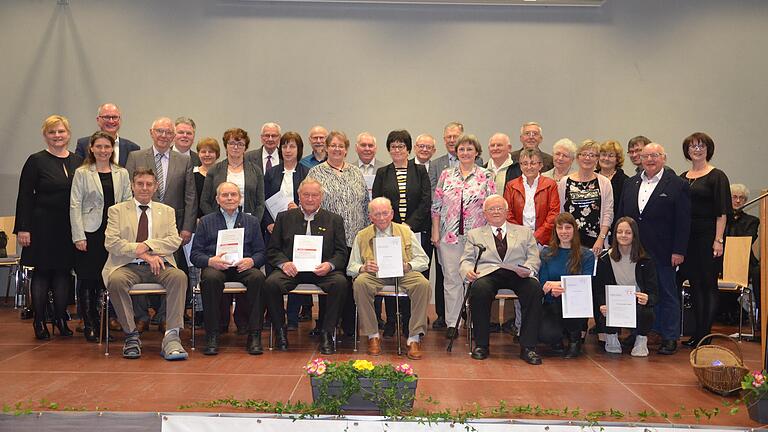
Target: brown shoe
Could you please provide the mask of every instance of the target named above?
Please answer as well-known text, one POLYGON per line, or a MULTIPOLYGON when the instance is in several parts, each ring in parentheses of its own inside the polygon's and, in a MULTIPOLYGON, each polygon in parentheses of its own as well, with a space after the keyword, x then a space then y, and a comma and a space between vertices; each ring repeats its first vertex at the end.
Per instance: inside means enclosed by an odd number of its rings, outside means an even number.
POLYGON ((115 331, 119 332, 122 331, 122 327, 118 320, 112 317, 109 321, 109 327, 111 331, 115 331))
POLYGON ((148 321, 140 320, 136 322, 136 331, 140 332, 138 333, 143 333, 148 327, 148 321))
POLYGON ((375 337, 373 338, 369 338, 368 341, 367 353, 368 355, 377 356, 381 354, 381 341, 379 337, 375 337))
POLYGON ((407 355, 408 358, 414 360, 419 360, 423 357, 422 353, 420 349, 420 342, 415 341, 408 344, 409 349, 407 355))

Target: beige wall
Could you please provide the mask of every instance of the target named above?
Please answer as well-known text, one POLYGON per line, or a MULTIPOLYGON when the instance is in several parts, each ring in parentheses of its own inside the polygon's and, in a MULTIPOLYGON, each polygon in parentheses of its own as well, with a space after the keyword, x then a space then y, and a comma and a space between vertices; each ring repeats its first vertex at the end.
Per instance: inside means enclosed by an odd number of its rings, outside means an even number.
MULTIPOLYGON (((5 0, 0 3, 0 146, 0 216, 14 212, 19 172, 27 155, 43 147, 39 130, 42 119, 53 112, 71 117, 74 139, 94 131, 96 107, 105 100, 119 103, 124 111, 123 135, 147 147, 150 121, 160 115, 193 117, 199 125, 199 137, 210 135, 219 138, 227 127, 247 128, 257 142, 258 128, 265 121, 279 120, 284 129, 305 133, 315 122, 346 131, 351 136, 369 129, 383 142, 388 130, 406 127, 414 136, 425 131, 440 136, 443 123, 458 119, 485 142, 494 131, 504 131, 515 137, 521 121, 538 120, 544 125, 545 151, 560 137, 626 140, 641 133, 668 146, 671 166, 680 171, 686 167, 679 148, 683 138, 695 130, 712 134, 718 147, 714 161, 735 182, 745 183, 755 192, 766 185, 765 165, 768 157, 762 142, 768 110, 768 87, 765 83, 768 2, 700 0, 608 0, 602 8, 524 8, 415 6, 236 4, 232 1, 198 0, 71 0, 69 6, 57 6, 54 0, 5 0)), ((386 158, 382 144, 379 155, 386 158)))

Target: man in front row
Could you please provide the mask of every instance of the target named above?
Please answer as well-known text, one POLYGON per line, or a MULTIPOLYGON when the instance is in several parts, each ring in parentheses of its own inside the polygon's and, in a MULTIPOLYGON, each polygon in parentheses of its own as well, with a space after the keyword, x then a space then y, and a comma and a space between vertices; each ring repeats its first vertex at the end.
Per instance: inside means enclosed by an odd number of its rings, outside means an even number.
MULTIPOLYGON (((261 338, 264 305, 262 293, 265 277, 259 269, 266 261, 265 247, 261 233, 260 222, 256 217, 240 211, 241 196, 239 187, 235 183, 223 182, 217 188, 216 199, 220 210, 201 217, 193 242, 191 253, 191 262, 198 268, 202 269, 200 285, 205 315, 206 347, 202 354, 209 355, 218 355, 218 346, 220 323, 220 309, 225 282, 239 282, 246 286, 249 309, 248 327, 247 352, 255 356, 263 353, 261 338), (231 230, 236 228, 244 229, 243 257, 232 261, 224 252, 217 253, 218 235, 220 230, 231 230)), ((283 327, 277 327, 278 338, 285 338, 283 327)))
MULTIPOLYGON (((283 295, 295 289, 298 284, 315 284, 327 294, 327 306, 321 336, 320 353, 327 355, 332 354, 334 350, 332 333, 335 329, 349 289, 344 272, 348 256, 343 221, 340 216, 320 208, 323 198, 323 190, 321 185, 316 179, 308 178, 301 182, 298 190, 300 206, 278 214, 267 250, 268 261, 275 269, 266 280, 267 307, 275 329, 282 329, 285 325, 285 315, 283 295), (294 238, 298 235, 322 236, 321 262, 311 271, 299 271, 294 263, 294 238)), ((288 343, 284 332, 278 332, 276 343, 279 350, 287 350, 288 343)))
POLYGON ((141 344, 134 317, 133 306, 129 291, 133 285, 141 283, 160 283, 166 290, 167 305, 166 316, 167 326, 162 343, 162 355, 167 360, 182 360, 188 357, 180 341, 179 332, 183 325, 183 317, 187 280, 186 275, 176 267, 174 256, 182 241, 177 231, 174 208, 151 200, 158 186, 154 172, 150 169, 139 168, 133 171, 132 184, 134 199, 114 205, 108 209, 108 223, 105 234, 105 246, 109 255, 102 272, 103 280, 109 292, 119 321, 126 335, 123 351, 123 357, 131 359, 139 358, 141 354, 141 344))
POLYGON ((372 224, 359 232, 356 236, 347 268, 347 274, 354 279, 353 289, 362 327, 363 334, 368 335, 368 354, 376 356, 381 354, 381 345, 376 313, 374 307, 375 296, 386 285, 394 285, 394 278, 380 278, 375 275, 380 270, 375 257, 374 238, 400 236, 403 261, 403 275, 400 279, 398 286, 404 290, 410 298, 412 315, 409 321, 408 358, 415 360, 421 359, 420 338, 426 331, 426 311, 431 293, 429 282, 421 272, 428 269, 429 259, 414 234, 407 225, 392 222, 394 213, 389 199, 380 196, 369 203, 368 214, 372 224))
POLYGON ((527 227, 507 223, 508 203, 500 195, 491 195, 485 199, 483 207, 487 225, 470 230, 460 264, 460 273, 470 284, 470 302, 476 345, 471 354, 472 358, 479 360, 487 359, 489 352, 489 334, 490 308, 499 288, 511 288, 517 295, 522 307, 522 322, 520 331, 521 359, 532 365, 538 365, 543 362, 535 350, 538 340, 538 329, 541 313, 542 290, 536 277, 540 266, 539 251, 532 231, 527 227), (478 255, 482 249, 482 256, 478 259, 478 255))

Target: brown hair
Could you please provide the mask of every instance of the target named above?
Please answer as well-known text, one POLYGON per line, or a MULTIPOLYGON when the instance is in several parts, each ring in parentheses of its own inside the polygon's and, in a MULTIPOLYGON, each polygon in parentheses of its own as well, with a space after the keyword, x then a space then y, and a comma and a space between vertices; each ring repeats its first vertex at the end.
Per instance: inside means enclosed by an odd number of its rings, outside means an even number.
MULTIPOLYGON (((601 144, 599 148, 600 152, 608 153, 612 152, 616 154, 616 169, 623 167, 624 159, 623 149, 618 141, 612 140, 608 140, 601 144)), ((597 169, 599 172, 599 165, 597 169)))
POLYGON ((217 159, 220 157, 221 151, 220 146, 218 142, 215 138, 208 137, 201 139, 198 143, 196 147, 198 154, 200 150, 206 148, 215 152, 217 159))
POLYGON ((347 149, 348 151, 350 143, 348 138, 344 132, 334 130, 329 132, 326 138, 326 146, 329 146, 333 138, 337 138, 343 142, 346 150, 347 149))
POLYGON ((240 128, 230 128, 224 132, 222 139, 224 146, 226 147, 229 140, 239 140, 241 139, 245 141, 245 149, 247 150, 250 143, 250 139, 248 135, 247 131, 240 128))
POLYGON ((290 141, 295 141, 297 148, 297 161, 300 161, 303 155, 303 141, 300 134, 294 131, 289 131, 281 135, 278 149, 279 155, 281 160, 283 160, 282 149, 283 145, 284 145, 290 141))
MULTIPOLYGON (((581 274, 581 263, 582 255, 578 225, 574 217, 569 212, 563 212, 556 216, 554 223, 555 227, 567 224, 572 225, 574 229, 574 233, 570 249, 570 255, 566 269, 568 274, 576 275, 581 274)), ((560 240, 557 234, 551 236, 549 246, 549 250, 546 255, 548 257, 555 257, 559 252, 560 244, 560 240)))
POLYGON ((91 148, 94 144, 97 139, 107 139, 110 143, 113 149, 113 151, 110 156, 110 164, 115 164, 115 152, 114 154, 115 139, 110 135, 106 133, 101 131, 96 131, 89 139, 89 145, 87 149, 87 154, 85 159, 82 165, 91 165, 96 163, 95 156, 91 148))
POLYGON ((624 216, 618 219, 614 227, 614 232, 612 236, 610 256, 614 261, 620 261, 622 257, 619 247, 618 241, 615 232, 621 222, 625 222, 629 225, 633 235, 630 254, 630 261, 635 263, 644 258, 648 258, 640 240, 639 233, 639 227, 637 223, 633 218, 624 216))
POLYGON ((152 176, 157 182, 157 178, 153 169, 150 168, 140 167, 136 169, 135 169, 131 178, 132 183, 134 182, 137 177, 144 175, 148 175, 152 176))

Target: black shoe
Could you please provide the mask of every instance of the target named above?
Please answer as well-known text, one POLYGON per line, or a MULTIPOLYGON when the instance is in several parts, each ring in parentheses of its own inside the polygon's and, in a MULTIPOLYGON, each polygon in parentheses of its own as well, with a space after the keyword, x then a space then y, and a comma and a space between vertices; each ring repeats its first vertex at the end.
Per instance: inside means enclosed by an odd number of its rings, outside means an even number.
POLYGON ((636 336, 634 335, 630 335, 630 336, 619 342, 622 348, 623 349, 631 349, 634 347, 635 339, 636 341, 636 336))
POLYGON ((564 356, 564 358, 569 359, 573 359, 579 357, 581 353, 581 348, 582 344, 580 339, 576 342, 570 342, 567 350, 564 356))
POLYGON ((261 341, 261 331, 255 331, 248 335, 246 348, 248 353, 252 355, 259 355, 263 354, 263 347, 261 341))
POLYGON ((471 357, 474 359, 479 360, 483 360, 489 357, 489 348, 487 347, 481 346, 477 346, 472 350, 471 357))
POLYGON ((699 343, 700 341, 701 340, 695 337, 691 337, 686 341, 681 343, 681 344, 690 348, 695 348, 699 343))
POLYGON ((395 334, 396 327, 394 322, 387 322, 385 326, 384 327, 383 333, 383 337, 388 338, 392 338, 395 334))
POLYGON ((278 328, 275 333, 275 348, 280 351, 288 351, 288 342, 286 330, 285 328, 278 328))
POLYGON ((33 326, 35 333, 36 339, 41 340, 50 340, 50 334, 46 324, 41 321, 33 321, 33 326))
POLYGON ((523 347, 520 354, 520 358, 530 365, 541 365, 542 361, 541 357, 537 354, 535 350, 523 347))
POLYGON ((549 351, 549 354, 553 356, 564 356, 566 351, 562 342, 558 343, 552 344, 551 343, 549 351))
POLYGON ((672 355, 676 353, 677 349, 677 342, 674 340, 662 340, 661 345, 657 352, 658 354, 665 355, 672 355))
POLYGON ((315 327, 314 329, 310 331, 309 335, 312 337, 316 337, 321 335, 322 333, 322 329, 318 327, 315 327))
POLYGON ((514 323, 514 320, 508 320, 501 325, 501 328, 502 332, 514 335, 516 335, 517 331, 517 329, 514 323))
POLYGON ((218 334, 206 334, 206 347, 203 352, 204 355, 216 355, 219 353, 218 348, 218 334))
POLYGON ((89 342, 96 342, 98 338, 96 332, 95 328, 96 328, 93 324, 86 321, 84 324, 83 332, 86 340, 89 342))
POLYGON ((455 328, 457 327, 448 327, 446 332, 445 337, 448 339, 454 339, 458 337, 458 330, 455 328))
POLYGON ((432 324, 432 328, 435 329, 442 329, 447 327, 444 317, 438 317, 432 324))
POLYGON ((385 329, 386 324, 385 321, 380 318, 377 318, 377 323, 379 330, 381 330, 385 329))
POLYGON ((334 352, 333 340, 332 335, 328 332, 323 331, 321 334, 321 342, 319 346, 319 350, 322 354, 327 355, 333 354, 334 352))
POLYGON ((495 323, 491 322, 489 328, 489 333, 500 333, 502 329, 501 330, 501 326, 499 323, 495 323))
POLYGON ((58 319, 54 321, 54 325, 59 331, 62 336, 71 337, 74 333, 68 328, 67 323, 64 319, 58 319))

